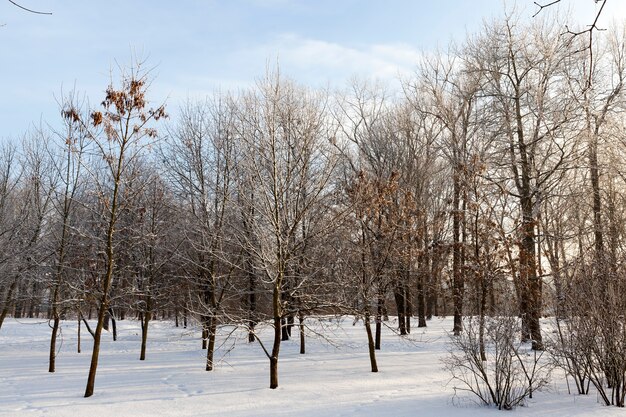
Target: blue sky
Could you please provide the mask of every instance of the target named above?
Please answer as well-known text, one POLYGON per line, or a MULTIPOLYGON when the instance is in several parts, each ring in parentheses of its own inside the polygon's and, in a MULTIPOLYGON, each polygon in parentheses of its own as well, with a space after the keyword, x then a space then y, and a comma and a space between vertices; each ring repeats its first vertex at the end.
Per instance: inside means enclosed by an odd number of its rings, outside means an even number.
MULTIPOLYGON (((20 4, 30 8, 52 12, 53 16, 40 16, 24 12, 4 0, 0 0, 0 78, 0 138, 16 138, 41 120, 55 124, 58 112, 55 98, 74 88, 86 93, 93 103, 100 102, 116 61, 123 65, 129 63, 133 50, 155 68, 151 96, 156 102, 166 99, 171 110, 187 98, 202 97, 218 89, 226 90, 248 85, 263 74, 267 66, 280 62, 281 72, 305 84, 340 88, 354 75, 381 79, 393 85, 397 77, 412 72, 420 55, 445 46, 453 39, 461 40, 466 32, 476 31, 485 19, 502 14, 504 2, 500 0, 192 0, 185 1, 135 0, 80 1, 76 0, 20 0, 20 4)), ((594 0, 563 0, 573 11, 572 21, 582 22, 593 16, 594 0)), ((626 1, 608 0, 605 19, 626 17, 626 1)), ((535 11, 532 0, 518 0, 518 8, 526 9, 526 16, 535 11)))

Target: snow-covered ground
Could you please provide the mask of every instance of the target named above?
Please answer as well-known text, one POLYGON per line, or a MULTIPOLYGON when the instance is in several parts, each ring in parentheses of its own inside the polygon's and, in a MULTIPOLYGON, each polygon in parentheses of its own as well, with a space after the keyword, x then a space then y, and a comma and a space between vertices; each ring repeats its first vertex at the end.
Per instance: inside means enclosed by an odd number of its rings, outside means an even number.
MULTIPOLYGON (((175 328, 171 322, 152 322, 146 361, 139 361, 140 329, 138 321, 118 321, 119 337, 115 343, 107 333, 102 346, 94 397, 83 398, 91 351, 91 338, 83 327, 82 353, 76 353, 76 322, 63 323, 56 373, 47 373, 48 347, 50 332, 47 321, 7 319, 0 331, 0 416, 118 417, 129 416, 229 416, 434 416, 438 417, 500 415, 507 412, 478 406, 468 397, 455 397, 452 383, 440 360, 446 355, 447 334, 453 323, 448 319, 433 319, 426 330, 414 328, 411 340, 402 338, 386 328, 383 334, 382 350, 378 352, 379 374, 370 373, 365 331, 361 322, 353 326, 351 319, 344 319, 340 324, 327 322, 321 329, 329 338, 313 337, 307 339, 307 354, 300 356, 298 337, 282 344, 279 365, 279 389, 269 390, 269 362, 258 344, 247 344, 243 334, 224 342, 216 353, 220 361, 214 372, 204 372, 204 351, 200 350, 199 329, 175 328)), ((601 406, 594 395, 585 396, 569 395, 563 380, 555 376, 555 381, 526 404, 512 412, 515 416, 624 416, 624 410, 601 406)), ((268 328, 263 336, 271 338, 268 328)))

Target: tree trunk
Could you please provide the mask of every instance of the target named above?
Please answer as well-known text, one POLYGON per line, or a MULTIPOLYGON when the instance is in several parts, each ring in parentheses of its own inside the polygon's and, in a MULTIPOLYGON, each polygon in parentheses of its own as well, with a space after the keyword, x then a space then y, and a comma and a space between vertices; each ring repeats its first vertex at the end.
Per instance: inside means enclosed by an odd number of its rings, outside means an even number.
POLYGON ((284 341, 288 341, 289 339, 289 335, 288 330, 287 321, 285 317, 281 318, 281 340, 284 341))
POLYGON ((97 324, 94 336, 93 348, 87 384, 84 396, 89 397, 93 395, 95 384, 95 380, 99 356, 101 337, 106 314, 109 310, 109 293, 112 287, 114 266, 115 262, 114 253, 114 244, 113 240, 115 233, 115 227, 117 216, 119 186, 121 177, 123 157, 123 146, 118 161, 117 172, 114 178, 114 187, 111 202, 111 210, 107 232, 106 259, 106 271, 102 288, 103 292, 100 301, 97 324))
POLYGON ((24 301, 22 298, 24 295, 24 286, 20 284, 17 288, 17 292, 15 297, 13 317, 17 319, 18 319, 22 318, 23 314, 24 306, 24 301))
POLYGON ((480 283, 480 290, 479 295, 480 299, 479 306, 479 347, 481 359, 482 361, 486 361, 485 344, 484 340, 485 322, 485 313, 487 301, 487 286, 483 275, 481 272, 480 283))
POLYGON ((35 318, 36 316, 35 314, 36 310, 35 306, 39 304, 38 300, 35 298, 38 292, 38 287, 37 282, 34 282, 32 286, 32 293, 31 298, 29 302, 29 305, 27 315, 28 318, 35 318))
MULTIPOLYGON (((255 335, 254 335, 256 323, 256 282, 254 273, 250 272, 248 274, 249 283, 248 281, 249 288, 249 292, 248 305, 249 309, 248 314, 248 342, 252 344, 255 340, 255 335)), ((251 268, 251 264, 247 267, 251 268)))
POLYGON ((300 343, 300 354, 305 354, 305 330, 304 321, 304 317, 300 312, 299 317, 299 323, 300 343))
POLYGON ((463 259, 461 237, 462 216, 460 203, 461 197, 461 186, 460 169, 458 161, 455 161, 455 168, 453 176, 453 246, 452 250, 453 260, 453 306, 454 310, 453 329, 453 335, 458 336, 462 330, 462 321, 464 290, 463 259))
POLYGON ((8 289, 5 299, 4 305, 2 310, 0 313, 0 330, 1 328, 10 308, 12 300, 13 294, 17 286, 18 280, 16 276, 8 289))
POLYGON ((150 298, 147 302, 147 311, 143 314, 142 321, 142 338, 141 343, 140 360, 145 360, 146 356, 147 339, 148 335, 149 323, 151 319, 151 303, 150 298))
POLYGON ((401 335, 407 335, 406 322, 406 306, 405 291, 402 284, 398 283, 395 288, 394 293, 394 297, 396 305, 398 320, 399 331, 401 335))
POLYGON ((210 320, 208 331, 208 343, 207 352, 206 371, 210 371, 214 369, 214 360, 213 362, 214 354, 216 337, 217 321, 214 315, 210 320))
POLYGON ((535 350, 543 350, 543 345, 540 324, 540 317, 542 300, 541 297, 541 278, 537 277, 536 260, 535 235, 535 223, 532 216, 532 201, 528 198, 524 198, 522 204, 523 215, 522 228, 523 235, 521 241, 519 258, 520 260, 520 272, 523 290, 522 309, 522 327, 526 329, 532 341, 532 348, 535 350))
POLYGON ((49 358, 49 372, 51 373, 55 372, 56 345, 56 340, 59 327, 60 320, 57 310, 56 312, 56 307, 53 307, 54 313, 53 323, 52 330, 50 345, 49 358))
MULTIPOLYGON (((103 329, 107 331, 111 330, 110 329, 110 314, 108 310, 106 313, 105 311, 105 316, 103 325, 103 329)), ((91 320, 91 317, 90 318, 91 320)))
POLYGON ((589 148, 590 182, 591 180, 593 199, 593 216, 594 238, 594 246, 596 258, 596 262, 599 264, 604 262, 603 255, 604 248, 603 241, 603 231, 601 214, 602 212, 602 205, 599 181, 599 172, 597 152, 597 136, 593 135, 589 148))
POLYGON ((89 324, 82 314, 81 313, 80 318, 85 325, 86 328, 92 337, 93 338, 95 338, 95 334, 94 332, 89 325, 89 324))
POLYGON ((417 296, 418 322, 418 328, 427 327, 426 318, 425 296, 424 291, 424 285, 423 283, 424 279, 423 274, 420 274, 419 279, 418 277, 417 296))
POLYGON ((281 329, 281 297, 280 293, 282 285, 282 280, 280 276, 274 286, 272 301, 273 306, 274 326, 274 339, 270 359, 270 388, 274 389, 278 387, 278 360, 282 334, 281 329))
POLYGON ((376 358, 374 338, 373 338, 370 321, 370 315, 367 311, 364 317, 364 322, 368 340, 368 346, 370 361, 371 368, 371 372, 378 372, 377 362, 376 358))
POLYGON ((208 339, 208 326, 209 328, 208 321, 211 319, 207 316, 203 316, 202 323, 202 336, 201 334, 202 340, 202 348, 203 350, 207 349, 208 339))
POLYGON ((112 308, 109 308, 109 312, 111 323, 112 331, 113 341, 116 341, 117 339, 117 334, 116 319, 113 312, 112 308))
POLYGON ((382 327, 383 305, 384 302, 380 294, 377 300, 377 309, 375 323, 375 349, 380 351, 381 347, 381 339, 382 327))
POLYGON ((293 337, 292 336, 292 330, 294 326, 295 320, 293 315, 291 313, 287 318, 287 333, 289 338, 293 337))
POLYGON ((81 353, 81 320, 82 319, 78 318, 77 323, 77 353, 81 353))
POLYGON ((93 395, 95 384, 95 380, 99 356, 100 345, 102 332, 104 325, 106 312, 108 308, 107 304, 108 302, 107 291, 105 291, 101 299, 96 328, 94 334, 94 338, 92 355, 88 377, 88 380, 84 396, 89 397, 93 395))

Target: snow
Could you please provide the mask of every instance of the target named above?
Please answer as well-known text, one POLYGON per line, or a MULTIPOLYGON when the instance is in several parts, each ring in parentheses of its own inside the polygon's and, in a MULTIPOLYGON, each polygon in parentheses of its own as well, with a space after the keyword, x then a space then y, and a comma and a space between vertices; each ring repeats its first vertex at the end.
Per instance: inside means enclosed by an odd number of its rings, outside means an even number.
MULTIPOLYGON (((447 351, 447 330, 452 328, 452 319, 432 319, 425 330, 414 327, 411 339, 400 337, 388 328, 384 328, 382 348, 378 353, 379 373, 370 373, 365 331, 361 322, 353 326, 350 318, 337 322, 309 323, 326 337, 316 336, 307 339, 307 354, 300 356, 297 329, 293 340, 282 343, 279 364, 279 389, 269 390, 269 363, 258 343, 247 344, 243 333, 236 332, 227 341, 224 336, 233 329, 224 329, 216 356, 220 361, 213 372, 204 371, 205 360, 197 328, 181 329, 166 321, 151 322, 146 361, 139 361, 140 325, 135 321, 118 321, 118 341, 112 342, 110 334, 104 333, 94 396, 83 398, 91 352, 91 336, 82 328, 82 353, 76 353, 76 322, 63 322, 56 373, 47 373, 48 347, 50 331, 47 321, 7 319, 0 331, 0 416, 118 417, 169 416, 365 416, 486 416, 510 413, 516 416, 624 416, 624 410, 600 405, 595 396, 568 395, 564 379, 555 375, 552 384, 534 397, 527 405, 510 412, 477 406, 465 393, 455 396, 453 385, 441 362, 447 351)), ((271 335, 269 327, 261 334, 268 343, 271 335)))

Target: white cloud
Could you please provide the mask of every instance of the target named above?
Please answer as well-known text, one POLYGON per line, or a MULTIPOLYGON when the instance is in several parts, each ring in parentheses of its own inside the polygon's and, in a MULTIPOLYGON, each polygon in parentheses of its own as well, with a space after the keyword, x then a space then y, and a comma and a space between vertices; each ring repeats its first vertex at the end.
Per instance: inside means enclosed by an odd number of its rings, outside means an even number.
POLYGON ((411 73, 415 68, 421 54, 414 48, 406 44, 380 44, 357 46, 349 46, 317 39, 311 39, 292 34, 284 34, 277 37, 270 42, 254 48, 240 51, 236 54, 238 61, 265 65, 277 60, 282 70, 304 83, 340 85, 353 75, 379 79, 386 82, 396 82, 399 77, 411 73))

